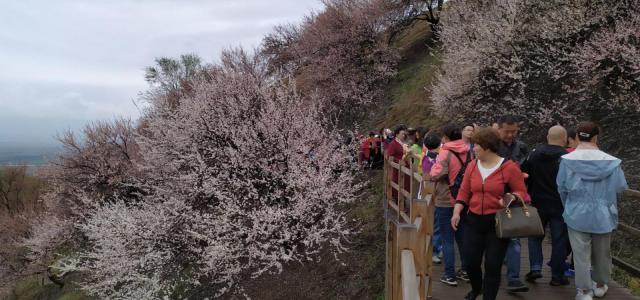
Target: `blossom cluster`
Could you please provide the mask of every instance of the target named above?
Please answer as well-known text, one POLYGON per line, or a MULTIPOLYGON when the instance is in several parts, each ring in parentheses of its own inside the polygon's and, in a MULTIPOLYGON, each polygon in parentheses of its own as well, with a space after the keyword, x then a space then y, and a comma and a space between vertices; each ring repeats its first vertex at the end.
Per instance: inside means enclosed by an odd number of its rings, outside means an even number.
POLYGON ((522 115, 530 127, 547 126, 558 122, 566 124, 584 118, 592 119, 616 111, 640 111, 640 87, 638 79, 640 72, 638 37, 640 26, 638 19, 640 4, 637 0, 609 1, 562 1, 558 0, 540 1, 500 0, 496 1, 451 1, 443 13, 440 35, 443 46, 443 62, 433 89, 433 101, 440 114, 449 118, 492 122, 500 114, 522 115))

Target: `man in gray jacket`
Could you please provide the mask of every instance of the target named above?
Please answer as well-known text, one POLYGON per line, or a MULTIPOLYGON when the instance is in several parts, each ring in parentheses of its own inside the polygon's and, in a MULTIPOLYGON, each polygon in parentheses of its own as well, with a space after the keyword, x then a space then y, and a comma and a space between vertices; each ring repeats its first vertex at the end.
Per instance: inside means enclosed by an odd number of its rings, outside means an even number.
MULTIPOLYGON (((528 153, 526 144, 517 138, 519 131, 519 121, 514 115, 506 115, 499 118, 497 123, 498 127, 498 131, 501 139, 501 145, 498 154, 506 159, 512 160, 520 166, 526 158, 528 153)), ((508 292, 526 292, 530 289, 520 280, 521 254, 521 244, 520 239, 512 239, 509 244, 506 255, 507 271, 507 277, 508 281, 507 288, 508 292)))

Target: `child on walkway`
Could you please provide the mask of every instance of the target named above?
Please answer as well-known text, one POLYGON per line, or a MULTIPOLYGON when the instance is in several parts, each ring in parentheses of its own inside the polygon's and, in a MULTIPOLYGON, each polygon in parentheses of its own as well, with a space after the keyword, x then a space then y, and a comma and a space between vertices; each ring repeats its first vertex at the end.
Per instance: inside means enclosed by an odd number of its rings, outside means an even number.
MULTIPOLYGON (((429 133, 423 138, 423 143, 427 150, 426 154, 423 157, 421 164, 423 177, 428 182, 430 178, 429 174, 432 168, 435 164, 441 143, 440 137, 434 133, 429 133)), ((432 242, 433 244, 433 252, 432 261, 438 264, 442 262, 439 256, 442 250, 441 231, 438 216, 434 213, 434 230, 432 242)), ((444 197, 441 195, 443 192, 445 197, 449 198, 448 189, 444 189, 436 183, 434 183, 434 198, 437 202, 437 198, 444 197)))

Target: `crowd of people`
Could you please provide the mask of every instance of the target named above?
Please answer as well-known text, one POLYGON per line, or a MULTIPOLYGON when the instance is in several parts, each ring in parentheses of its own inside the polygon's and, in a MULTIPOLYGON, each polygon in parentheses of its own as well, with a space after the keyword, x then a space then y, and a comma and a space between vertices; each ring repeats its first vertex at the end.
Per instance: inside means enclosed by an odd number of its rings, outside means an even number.
MULTIPOLYGON (((426 183, 432 185, 435 207, 433 245, 433 262, 444 266, 441 283, 455 287, 461 281, 470 283, 471 289, 464 299, 475 299, 479 296, 486 300, 495 299, 502 279, 502 267, 506 265, 506 290, 512 293, 528 292, 529 288, 522 280, 532 283, 542 278, 544 263, 542 244, 544 236, 534 236, 506 239, 498 238, 496 231, 496 213, 507 206, 505 199, 514 199, 536 208, 543 226, 550 237, 552 247, 551 256, 547 264, 551 269, 550 286, 570 286, 569 277, 575 277, 576 299, 581 300, 606 296, 611 275, 611 259, 610 240, 618 222, 617 198, 627 187, 620 160, 600 150, 598 140, 602 130, 594 122, 581 122, 574 128, 566 129, 559 125, 548 128, 547 141, 531 150, 520 138, 520 122, 516 116, 505 115, 486 128, 472 123, 461 125, 449 123, 435 130, 398 125, 394 130, 381 130, 379 134, 371 133, 368 139, 363 139, 361 150, 361 162, 371 167, 378 165, 384 160, 384 155, 397 161, 410 157, 426 183), (521 248, 525 238, 529 251, 529 267, 527 273, 521 278, 521 248), (456 270, 456 257, 460 258, 460 268, 456 270), (455 254, 456 244, 459 254, 455 254)), ((393 174, 392 181, 410 180, 393 174)))

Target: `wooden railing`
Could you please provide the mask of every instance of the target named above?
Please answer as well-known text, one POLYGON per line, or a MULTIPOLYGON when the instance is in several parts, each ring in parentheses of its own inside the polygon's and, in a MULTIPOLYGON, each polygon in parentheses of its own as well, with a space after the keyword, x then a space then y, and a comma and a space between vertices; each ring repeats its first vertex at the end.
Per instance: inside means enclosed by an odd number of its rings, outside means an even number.
MULTIPOLYGON (((385 299, 395 300, 402 299, 426 299, 432 297, 432 245, 434 205, 432 198, 433 188, 429 182, 423 182, 422 177, 412 162, 420 158, 410 154, 399 162, 385 155, 384 166, 384 202, 386 237, 385 299)), ((634 276, 640 277, 640 266, 635 266, 627 260, 614 256, 612 263, 634 276)), ((631 226, 621 222, 618 229, 623 232, 631 234, 640 240, 640 229, 631 226)), ((627 190, 624 194, 625 199, 629 199, 640 202, 640 191, 634 190, 627 190)))
MULTIPOLYGON (((618 225, 618 231, 620 231, 613 236, 616 238, 620 238, 625 236, 631 238, 630 240, 637 244, 637 241, 640 240, 640 229, 626 223, 625 219, 629 218, 622 218, 627 216, 627 214, 634 215, 638 212, 629 210, 620 208, 621 219, 618 225)), ((612 260, 614 265, 625 271, 635 277, 640 278, 640 267, 636 262, 638 261, 636 252, 628 256, 613 254, 612 260)), ((630 201, 640 203, 640 191, 629 189, 624 192, 622 201, 630 201)), ((629 240, 618 241, 614 240, 614 243, 623 243, 629 240)), ((619 201, 619 206, 622 205, 619 201)))
POLYGON ((432 244, 434 204, 432 200, 432 189, 430 185, 423 183, 422 178, 412 162, 420 158, 410 154, 404 160, 396 161, 392 158, 385 156, 384 169, 384 187, 385 193, 384 202, 386 230, 386 276, 385 285, 386 299, 425 299, 431 296, 432 278, 432 244))

